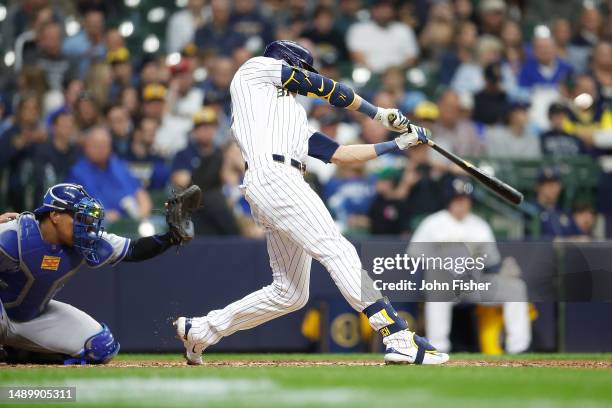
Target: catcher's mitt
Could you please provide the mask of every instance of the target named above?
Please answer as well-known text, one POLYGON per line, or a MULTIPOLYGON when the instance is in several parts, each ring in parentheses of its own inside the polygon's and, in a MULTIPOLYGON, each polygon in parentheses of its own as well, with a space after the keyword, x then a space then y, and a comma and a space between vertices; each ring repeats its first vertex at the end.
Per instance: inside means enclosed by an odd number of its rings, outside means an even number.
POLYGON ((173 193, 166 203, 166 219, 172 238, 173 244, 179 245, 190 241, 194 236, 194 227, 191 218, 192 214, 201 204, 201 197, 202 193, 200 188, 195 184, 182 191, 173 193))

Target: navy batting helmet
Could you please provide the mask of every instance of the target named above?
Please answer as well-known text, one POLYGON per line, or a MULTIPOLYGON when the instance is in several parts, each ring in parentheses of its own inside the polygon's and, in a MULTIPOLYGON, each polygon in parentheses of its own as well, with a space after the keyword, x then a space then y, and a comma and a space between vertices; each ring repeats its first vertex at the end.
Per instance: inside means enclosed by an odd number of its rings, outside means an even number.
POLYGON ((272 42, 267 45, 264 51, 263 56, 286 61, 289 65, 305 69, 312 72, 319 73, 313 66, 314 62, 312 54, 309 50, 293 41, 283 40, 278 40, 272 42))

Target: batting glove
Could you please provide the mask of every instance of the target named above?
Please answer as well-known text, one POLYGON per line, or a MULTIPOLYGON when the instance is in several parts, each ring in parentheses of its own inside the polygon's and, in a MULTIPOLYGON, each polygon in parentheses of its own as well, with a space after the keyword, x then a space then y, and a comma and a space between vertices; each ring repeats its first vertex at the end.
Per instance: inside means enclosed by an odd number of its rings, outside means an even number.
POLYGON ((406 132, 409 128, 410 121, 397 109, 390 109, 378 107, 377 112, 374 119, 380 122, 383 126, 389 130, 399 132, 406 132))
POLYGON ((409 127, 410 131, 403 133, 395 139, 396 143, 401 150, 404 150, 411 147, 428 142, 429 137, 431 137, 431 132, 429 129, 425 128, 409 123, 409 127))

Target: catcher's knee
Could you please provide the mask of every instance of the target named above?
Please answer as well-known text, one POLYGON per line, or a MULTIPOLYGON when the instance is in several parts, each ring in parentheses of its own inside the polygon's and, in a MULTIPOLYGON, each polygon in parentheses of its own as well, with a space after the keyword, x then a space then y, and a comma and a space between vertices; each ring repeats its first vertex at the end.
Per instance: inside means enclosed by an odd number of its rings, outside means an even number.
POLYGON ((106 324, 102 323, 102 330, 87 339, 85 342, 83 350, 77 357, 67 359, 64 364, 101 364, 109 362, 112 358, 118 354, 120 347, 120 343, 116 340, 106 324))

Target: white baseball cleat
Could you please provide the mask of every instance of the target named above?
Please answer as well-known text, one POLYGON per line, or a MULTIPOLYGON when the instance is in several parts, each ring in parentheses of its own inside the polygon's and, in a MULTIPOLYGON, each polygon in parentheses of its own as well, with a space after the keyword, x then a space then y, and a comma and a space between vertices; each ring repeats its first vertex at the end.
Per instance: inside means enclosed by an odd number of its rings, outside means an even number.
POLYGON ((185 350, 184 355, 188 365, 202 365, 203 363, 202 357, 203 345, 193 340, 193 334, 190 335, 190 330, 192 326, 192 319, 190 318, 180 317, 172 323, 176 330, 177 336, 183 343, 185 350))
POLYGON ((439 352, 424 338, 417 335, 413 332, 405 330, 393 334, 384 339, 386 350, 384 358, 386 364, 417 364, 432 365, 443 364, 449 360, 449 355, 445 353, 439 352))

